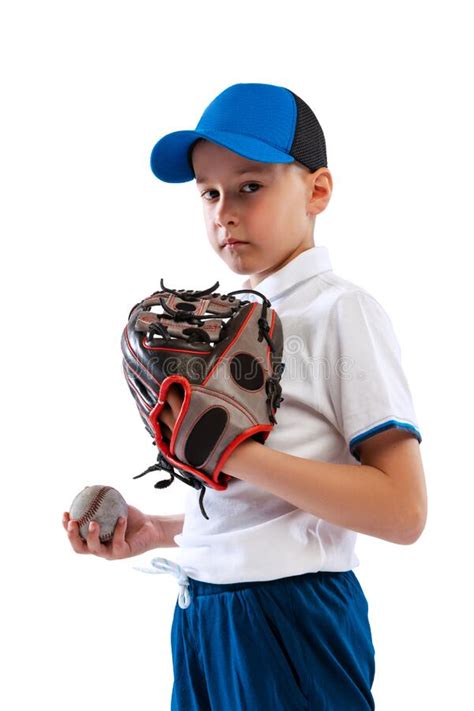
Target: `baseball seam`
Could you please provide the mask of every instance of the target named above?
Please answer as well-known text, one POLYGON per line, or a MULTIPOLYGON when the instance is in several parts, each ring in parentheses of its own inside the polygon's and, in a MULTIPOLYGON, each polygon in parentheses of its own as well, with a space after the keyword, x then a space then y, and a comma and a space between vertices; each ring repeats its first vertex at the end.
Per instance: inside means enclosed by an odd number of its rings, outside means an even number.
MULTIPOLYGON (((83 515, 78 521, 79 528, 86 524, 90 522, 98 511, 103 502, 104 498, 108 491, 113 488, 109 486, 103 486, 99 491, 91 502, 88 508, 83 515)), ((100 535, 100 540, 104 541, 108 540, 112 538, 112 534, 108 534, 104 536, 100 535)))

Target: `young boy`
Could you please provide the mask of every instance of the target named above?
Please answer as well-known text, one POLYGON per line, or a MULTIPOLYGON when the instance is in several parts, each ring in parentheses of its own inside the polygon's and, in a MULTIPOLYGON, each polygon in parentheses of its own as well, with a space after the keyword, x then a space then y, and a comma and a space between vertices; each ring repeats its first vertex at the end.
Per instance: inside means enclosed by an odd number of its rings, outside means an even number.
MULTIPOLYGON (((371 689, 376 668, 366 598, 353 569, 360 563, 354 551, 357 531, 403 545, 416 542, 425 526, 427 498, 419 445, 421 438, 392 323, 379 303, 366 290, 334 274, 326 247, 314 245, 315 216, 325 209, 331 197, 332 177, 327 167, 325 139, 316 116, 300 97, 284 87, 253 83, 230 85, 209 104, 194 131, 177 131, 163 137, 152 150, 151 167, 157 178, 171 183, 196 179, 210 245, 234 273, 248 275, 241 288, 257 289, 268 297, 283 323, 285 368, 281 381, 283 400, 275 426, 264 445, 250 439, 238 446, 226 461, 224 471, 234 477, 225 492, 206 489, 207 520, 202 517, 195 489, 188 492, 184 518, 147 516, 131 506, 128 518, 117 527, 112 544, 102 545, 93 529, 86 544, 79 539, 76 522, 64 520, 75 551, 119 559, 157 547, 175 545, 190 593, 190 606, 176 606, 171 635, 174 671, 172 711, 298 710, 359 711, 375 708, 371 689)), ((181 406, 181 393, 171 390, 160 420, 169 438, 181 406)))

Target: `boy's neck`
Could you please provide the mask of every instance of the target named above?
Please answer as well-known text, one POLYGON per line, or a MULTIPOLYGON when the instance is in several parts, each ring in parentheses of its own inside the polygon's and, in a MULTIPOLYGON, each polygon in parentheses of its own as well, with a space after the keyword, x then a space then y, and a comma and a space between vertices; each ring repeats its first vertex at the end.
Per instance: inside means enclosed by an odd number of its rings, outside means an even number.
POLYGON ((300 254, 305 251, 314 247, 314 241, 313 243, 301 245, 281 261, 269 269, 253 274, 249 275, 250 287, 255 290, 259 283, 261 282, 269 276, 275 273, 281 269, 300 254))

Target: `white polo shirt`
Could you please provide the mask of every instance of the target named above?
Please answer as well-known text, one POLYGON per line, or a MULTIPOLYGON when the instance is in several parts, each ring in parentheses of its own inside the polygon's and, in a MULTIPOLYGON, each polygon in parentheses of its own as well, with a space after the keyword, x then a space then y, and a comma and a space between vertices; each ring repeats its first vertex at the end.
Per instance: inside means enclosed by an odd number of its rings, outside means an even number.
MULTIPOLYGON (((284 399, 276 412, 277 422, 263 446, 311 460, 359 465, 358 444, 379 432, 394 427, 407 430, 422 442, 407 380, 402 368, 400 348, 390 319, 378 301, 362 288, 333 273, 327 247, 315 246, 303 252, 275 273, 262 280, 255 288, 269 299, 281 319, 284 343, 282 360, 286 365, 280 382, 284 399)), ((203 518, 199 505, 199 491, 188 487, 183 531, 173 539, 180 548, 173 549, 173 557, 190 577, 207 582, 220 583, 269 580, 316 571, 346 571, 360 565, 355 550, 357 532, 335 525, 301 509, 259 487, 233 478, 224 492, 206 488, 204 504, 209 520, 203 518)), ((241 294, 242 298, 262 302, 255 294, 241 294)), ((252 288, 247 278, 241 288, 252 288)))

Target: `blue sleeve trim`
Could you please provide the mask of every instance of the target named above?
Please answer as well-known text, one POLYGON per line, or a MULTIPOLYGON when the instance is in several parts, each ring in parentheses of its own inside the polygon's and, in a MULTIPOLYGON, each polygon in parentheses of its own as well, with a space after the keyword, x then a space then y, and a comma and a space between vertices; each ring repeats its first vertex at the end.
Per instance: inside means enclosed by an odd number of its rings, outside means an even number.
POLYGON ((359 449, 359 445, 364 441, 376 434, 383 431, 394 428, 407 430, 413 433, 420 444, 422 442, 422 438, 418 429, 412 425, 406 422, 395 420, 390 420, 380 425, 376 426, 352 439, 349 444, 350 453, 360 462, 359 449))

